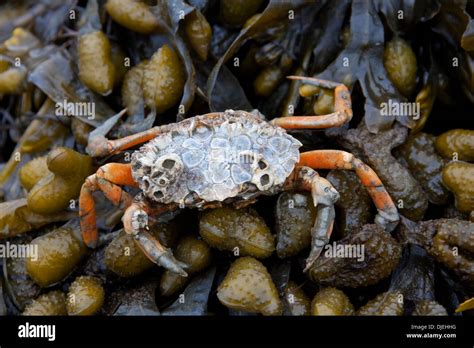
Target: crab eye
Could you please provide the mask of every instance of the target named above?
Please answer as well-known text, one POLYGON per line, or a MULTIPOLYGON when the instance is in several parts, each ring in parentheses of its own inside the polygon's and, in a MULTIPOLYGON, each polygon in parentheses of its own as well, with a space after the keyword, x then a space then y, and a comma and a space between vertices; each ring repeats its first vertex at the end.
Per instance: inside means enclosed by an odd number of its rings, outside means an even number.
POLYGON ((258 160, 258 165, 260 169, 264 169, 268 166, 267 165, 264 161, 260 160, 259 162, 258 160))

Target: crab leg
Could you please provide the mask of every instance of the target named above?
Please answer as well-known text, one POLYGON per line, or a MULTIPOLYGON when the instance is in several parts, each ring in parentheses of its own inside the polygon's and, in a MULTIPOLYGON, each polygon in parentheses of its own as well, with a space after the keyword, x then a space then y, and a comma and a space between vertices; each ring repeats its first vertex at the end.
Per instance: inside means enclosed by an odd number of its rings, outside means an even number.
POLYGON ((114 140, 110 140, 103 136, 97 136, 89 140, 89 142, 86 149, 89 155, 93 157, 102 157, 108 155, 114 154, 119 152, 141 144, 146 142, 156 137, 157 135, 162 133, 162 127, 154 127, 145 131, 134 134, 118 139, 114 140))
POLYGON ((398 211, 391 198, 376 173, 368 166, 348 152, 337 150, 315 150, 302 153, 298 165, 303 166, 307 166, 316 169, 341 169, 354 170, 371 197, 378 211, 375 222, 383 227, 388 231, 392 231, 397 226, 399 219, 398 211))
POLYGON ((93 196, 93 192, 98 190, 102 191, 107 198, 115 205, 123 209, 129 206, 132 202, 132 197, 118 185, 136 186, 131 174, 131 167, 129 164, 109 163, 99 168, 97 172, 86 179, 81 189, 79 200, 79 212, 81 231, 84 242, 90 247, 94 248, 97 244, 98 235, 97 230, 95 204, 93 196))
POLYGON ((306 260, 305 272, 308 270, 320 255, 324 247, 329 241, 333 229, 335 214, 334 203, 338 200, 339 195, 329 181, 319 176, 317 172, 307 167, 296 167, 292 174, 287 180, 285 184, 285 189, 304 190, 311 192, 314 204, 318 206, 317 214, 314 225, 311 231, 312 238, 310 255, 306 260))
POLYGON ((319 129, 335 127, 339 127, 350 121, 352 117, 352 109, 350 92, 344 84, 313 78, 298 76, 288 76, 287 78, 295 80, 301 80, 303 83, 302 89, 300 89, 300 95, 307 96, 316 93, 314 88, 312 86, 320 87, 328 89, 334 89, 335 98, 334 99, 334 108, 335 112, 327 115, 313 116, 297 116, 281 117, 273 119, 271 123, 286 129, 319 129))
POLYGON ((165 268, 186 278, 187 274, 183 268, 187 266, 175 258, 170 249, 166 248, 154 237, 148 232, 148 218, 149 214, 158 215, 174 209, 174 205, 159 205, 152 209, 145 201, 134 201, 126 210, 122 219, 123 221, 125 232, 133 236, 134 240, 146 256, 153 262, 165 268))
MULTIPOLYGON (((89 155, 93 157, 102 157, 120 152, 136 146, 151 140, 161 134, 171 131, 175 126, 174 124, 166 124, 168 125, 156 126, 145 131, 134 134, 115 140, 109 140, 101 134, 90 139, 86 149, 89 155)), ((209 119, 219 117, 220 112, 213 112, 201 116, 209 119)))

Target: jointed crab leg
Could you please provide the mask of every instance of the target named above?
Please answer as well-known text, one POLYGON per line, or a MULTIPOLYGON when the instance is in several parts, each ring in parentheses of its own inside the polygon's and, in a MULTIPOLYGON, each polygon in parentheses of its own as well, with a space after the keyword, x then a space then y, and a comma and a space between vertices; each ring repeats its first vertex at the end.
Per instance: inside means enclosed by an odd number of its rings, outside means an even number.
POLYGON ((329 181, 321 177, 313 169, 306 167, 296 167, 292 174, 287 180, 285 184, 285 189, 304 190, 311 192, 314 204, 318 206, 317 214, 314 225, 311 231, 312 242, 310 254, 306 261, 306 265, 304 271, 308 270, 320 255, 324 247, 329 241, 333 228, 335 214, 334 203, 338 200, 339 195, 329 181))
POLYGON ((185 265, 175 259, 170 250, 165 248, 149 233, 144 229, 148 229, 148 214, 158 215, 176 208, 174 205, 158 205, 152 209, 144 201, 134 202, 131 196, 118 185, 137 186, 131 174, 131 168, 130 164, 110 163, 99 168, 97 172, 87 178, 81 189, 79 204, 79 212, 82 235, 84 242, 90 247, 95 247, 97 243, 98 237, 96 222, 96 216, 93 192, 100 190, 114 204, 123 209, 127 208, 123 217, 124 228, 126 232, 132 235, 140 248, 150 260, 166 268, 183 276, 187 275, 183 268, 185 265))
POLYGON ((90 247, 96 247, 98 236, 96 224, 96 219, 95 204, 93 196, 93 191, 101 190, 108 199, 114 204, 121 207, 123 209, 129 206, 132 202, 132 197, 118 185, 136 186, 131 174, 131 168, 129 164, 109 163, 99 168, 97 172, 86 179, 81 189, 79 201, 79 213, 82 236, 85 243, 90 247))
POLYGON ((170 210, 174 210, 177 207, 173 205, 161 205, 151 208, 148 204, 143 201, 134 201, 126 210, 123 217, 124 228, 125 232, 133 236, 135 241, 147 257, 153 262, 167 269, 184 277, 188 276, 184 270, 185 264, 175 259, 171 250, 166 248, 155 238, 148 232, 148 218, 149 214, 156 215, 162 214, 170 210))
POLYGON ((392 231, 398 223, 399 219, 398 212, 390 196, 375 172, 368 166, 348 152, 337 150, 315 150, 313 151, 305 152, 300 155, 300 160, 298 165, 303 166, 307 166, 316 169, 346 169, 355 171, 364 187, 366 188, 374 203, 378 211, 375 221, 388 231, 392 231))
POLYGON ((352 117, 352 110, 350 93, 345 85, 329 81, 313 78, 298 76, 288 76, 289 79, 300 80, 304 83, 303 87, 307 85, 320 87, 328 89, 334 89, 335 98, 334 99, 334 108, 335 112, 327 115, 313 116, 292 116, 275 118, 271 123, 286 129, 318 129, 335 127, 339 127, 350 121, 352 117))
MULTIPOLYGON (((101 135, 90 139, 86 151, 93 157, 100 157, 114 154, 141 144, 153 139, 158 135, 172 131, 175 127, 175 124, 166 124, 168 125, 157 126, 141 132, 122 138, 114 140, 110 140, 101 135)), ((215 112, 195 117, 197 118, 203 118, 208 121, 214 118, 218 118, 223 114, 220 112, 215 112)), ((188 119, 187 121, 191 123, 193 119, 188 119)))
POLYGON ((98 136, 90 140, 87 147, 87 151, 91 157, 100 157, 116 153, 128 149, 146 142, 154 138, 159 134, 163 132, 162 127, 154 127, 145 131, 127 136, 119 139, 114 140, 110 140, 102 136, 98 136))
MULTIPOLYGON (((95 157, 102 157, 120 152, 144 143, 151 140, 160 134, 170 132, 173 128, 175 124, 166 124, 168 125, 157 126, 144 131, 114 140, 110 140, 103 136, 97 136, 89 140, 88 145, 86 149, 90 156, 95 157)), ((207 118, 217 117, 222 113, 218 112, 201 115, 207 118)))

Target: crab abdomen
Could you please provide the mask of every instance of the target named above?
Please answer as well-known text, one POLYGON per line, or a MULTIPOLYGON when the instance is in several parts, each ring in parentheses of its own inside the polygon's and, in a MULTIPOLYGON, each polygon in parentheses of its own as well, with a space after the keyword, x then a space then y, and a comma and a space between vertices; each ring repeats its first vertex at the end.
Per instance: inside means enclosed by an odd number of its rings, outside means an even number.
POLYGON ((227 110, 223 113, 198 116, 176 124, 171 130, 158 136, 132 155, 133 176, 146 196, 155 201, 162 203, 176 203, 182 206, 198 206, 205 203, 225 201, 232 198, 245 199, 258 194, 276 191, 281 187, 298 162, 300 142, 286 133, 284 129, 270 124, 247 112, 227 110))

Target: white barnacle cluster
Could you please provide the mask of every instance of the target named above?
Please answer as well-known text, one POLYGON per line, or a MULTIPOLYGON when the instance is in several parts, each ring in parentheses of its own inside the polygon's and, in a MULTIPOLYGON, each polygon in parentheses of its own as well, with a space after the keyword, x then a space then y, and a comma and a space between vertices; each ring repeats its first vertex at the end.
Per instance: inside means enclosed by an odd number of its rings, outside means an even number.
POLYGON ((158 202, 171 203, 170 197, 174 196, 179 186, 175 184, 182 174, 184 168, 183 163, 179 155, 171 152, 163 154, 162 150, 167 149, 172 141, 172 137, 170 133, 166 133, 146 144, 138 151, 132 155, 132 174, 135 180, 139 185, 140 188, 146 196, 158 202))
POLYGON ((219 120, 213 119, 199 118, 177 125, 174 130, 159 136, 147 144, 134 154, 132 161, 134 176, 144 193, 149 197, 161 203, 177 203, 183 206, 199 206, 199 203, 221 201, 238 196, 245 199, 245 190, 264 192, 283 184, 299 159, 299 149, 301 143, 289 135, 282 129, 243 112, 227 110, 219 120))

